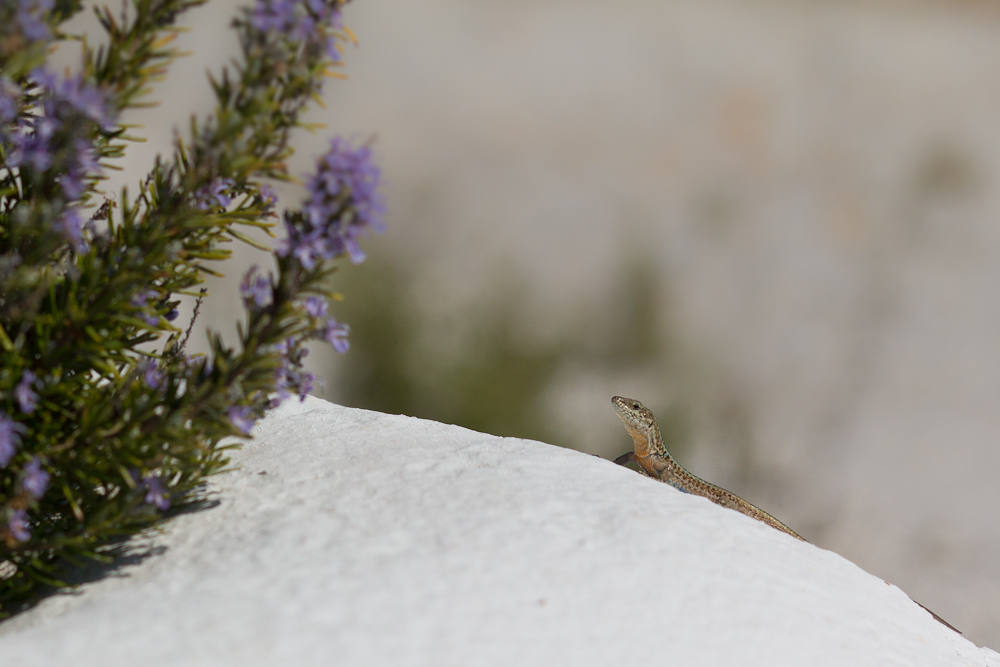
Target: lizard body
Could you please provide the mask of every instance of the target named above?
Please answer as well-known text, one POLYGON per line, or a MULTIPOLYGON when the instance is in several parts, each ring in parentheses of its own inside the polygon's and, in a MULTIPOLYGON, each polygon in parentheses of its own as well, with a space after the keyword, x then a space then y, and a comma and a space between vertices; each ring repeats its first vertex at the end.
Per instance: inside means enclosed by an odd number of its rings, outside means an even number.
POLYGON ((612 399, 616 412, 634 441, 634 451, 616 459, 616 463, 623 463, 634 460, 647 475, 666 483, 683 492, 705 497, 719 505, 735 510, 803 541, 807 541, 771 515, 723 488, 714 485, 688 472, 670 455, 665 446, 656 420, 651 411, 636 400, 617 396, 612 399))
MULTIPOLYGON (((617 458, 614 463, 623 464, 633 461, 637 463, 645 475, 666 483, 683 492, 702 496, 722 506, 735 510, 805 542, 809 542, 774 517, 732 493, 697 477, 686 470, 670 455, 665 446, 656 420, 652 412, 637 400, 616 396, 611 399, 616 411, 633 440, 634 450, 617 458)), ((945 620, 919 602, 914 601, 936 620, 957 633, 963 634, 945 620)))

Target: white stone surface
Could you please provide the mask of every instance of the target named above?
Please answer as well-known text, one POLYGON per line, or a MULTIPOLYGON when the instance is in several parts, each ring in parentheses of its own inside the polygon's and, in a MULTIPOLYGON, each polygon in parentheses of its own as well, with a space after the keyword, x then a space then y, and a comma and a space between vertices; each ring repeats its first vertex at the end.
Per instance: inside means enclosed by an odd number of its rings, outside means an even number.
MULTIPOLYGON (((606 0, 371 0, 350 3, 344 17, 361 41, 346 52, 349 80, 328 85, 327 108, 310 117, 337 133, 374 144, 388 183, 389 234, 364 242, 374 262, 339 275, 382 285, 380 262, 403 273, 408 289, 394 297, 421 354, 443 349, 456 356, 409 356, 398 365, 414 384, 435 387, 426 370, 462 363, 476 312, 512 305, 511 326, 524 325, 524 354, 564 339, 584 345, 540 396, 561 434, 594 453, 621 431, 605 405, 610 391, 637 397, 661 414, 670 405, 692 408, 686 465, 769 508, 806 535, 900 586, 956 624, 977 642, 1000 648, 1000 446, 1000 299, 1000 36, 999 3, 966 1, 606 0), (618 296, 636 260, 656 266, 663 347, 692 361, 677 369, 591 361, 591 350, 623 321, 618 296)), ((181 59, 152 96, 162 106, 127 112, 148 143, 130 145, 125 172, 105 174, 133 190, 159 152, 170 153, 175 129, 211 108, 206 69, 215 71, 239 49, 229 25, 240 0, 214 0, 181 20, 192 28, 176 44, 195 56, 181 59)), ((230 282, 215 282, 197 323, 233 338, 242 310, 237 284, 246 267, 269 261, 237 243, 235 260, 218 266, 230 282)), ((307 359, 316 373, 331 380, 326 398, 356 401, 339 381, 359 374, 332 370, 321 347, 307 359)), ((303 176, 321 151, 326 134, 298 134, 290 173, 303 176)), ((353 325, 356 356, 363 338, 360 320, 339 309, 334 314, 353 325)), ((279 186, 282 206, 297 206, 303 192, 279 186)), ((373 307, 345 285, 346 306, 373 307)), ((196 328, 189 351, 207 350, 207 338, 196 328)), ((77 59, 78 43, 70 43, 63 64, 77 59)))
POLYGON ((977 647, 938 623, 900 591, 831 552, 798 541, 747 518, 597 458, 535 442, 490 436, 428 421, 344 408, 314 398, 288 403, 258 425, 254 440, 233 455, 239 469, 215 480, 220 506, 174 519, 153 542, 167 549, 117 576, 86 584, 77 595, 59 595, 0 625, 0 663, 7 665, 187 665, 435 665, 712 665, 823 666, 966 665, 1000 667, 1000 654, 977 647))

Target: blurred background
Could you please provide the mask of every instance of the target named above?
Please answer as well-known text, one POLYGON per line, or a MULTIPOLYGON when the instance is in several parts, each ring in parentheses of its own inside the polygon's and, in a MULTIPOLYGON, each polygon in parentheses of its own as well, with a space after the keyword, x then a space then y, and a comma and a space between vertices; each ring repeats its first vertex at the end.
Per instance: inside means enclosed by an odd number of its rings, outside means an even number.
MULTIPOLYGON (((346 298, 334 313, 352 326, 351 351, 341 358, 317 347, 310 361, 327 383, 320 395, 342 404, 434 419, 500 435, 532 438, 612 458, 632 448, 609 403, 614 393, 639 398, 656 412, 673 453, 691 470, 766 509, 809 539, 893 583, 982 644, 1000 646, 1000 1, 631 0, 363 0, 348 6, 345 19, 361 41, 347 52, 349 81, 330 81, 325 108, 310 116, 330 129, 300 138, 292 173, 305 174, 334 132, 375 144, 388 184, 389 232, 366 242, 369 262, 342 270, 337 281, 346 298)), ((192 51, 155 93, 162 106, 132 115, 150 141, 131 150, 126 182, 135 182, 191 115, 211 108, 205 69, 217 71, 237 47, 226 26, 237 3, 216 0, 188 16, 183 46, 192 51)), ((267 258, 239 247, 226 282, 215 282, 199 323, 232 335, 240 310, 235 283, 247 265, 267 258)), ((297 205, 302 193, 291 185, 280 190, 283 205, 297 205)))

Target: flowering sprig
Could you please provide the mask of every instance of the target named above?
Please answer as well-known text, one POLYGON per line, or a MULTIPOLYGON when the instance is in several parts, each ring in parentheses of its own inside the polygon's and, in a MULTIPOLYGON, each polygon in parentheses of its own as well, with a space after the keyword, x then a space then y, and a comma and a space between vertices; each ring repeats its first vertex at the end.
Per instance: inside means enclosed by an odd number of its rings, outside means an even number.
POLYGON ((54 6, 53 0, 12 0, 0 4, 0 58, 22 63, 38 57, 47 45, 52 36, 48 18, 54 6))
POLYGON ((251 24, 257 31, 260 39, 274 43, 283 41, 293 44, 300 44, 307 50, 321 50, 333 61, 339 61, 341 57, 336 30, 343 30, 338 7, 331 5, 320 0, 308 0, 304 2, 293 0, 259 0, 252 11, 251 24))
MULTIPOLYGON (((286 211, 284 218, 286 238, 277 251, 278 276, 263 277, 254 266, 246 273, 241 284, 241 291, 250 316, 244 345, 264 340, 281 320, 294 320, 297 326, 269 346, 278 355, 279 363, 273 372, 279 401, 295 393, 303 397, 312 389, 317 379, 302 368, 302 361, 308 353, 305 343, 310 340, 324 340, 341 354, 349 350, 349 326, 328 315, 329 304, 325 295, 311 293, 319 289, 330 272, 329 261, 347 255, 354 264, 365 260, 357 239, 371 231, 383 231, 385 206, 379 188, 381 175, 368 146, 355 148, 340 138, 333 140, 327 153, 319 159, 315 173, 307 182, 308 199, 300 211, 286 211), (275 317, 283 307, 290 308, 282 317, 275 317)), ((247 413, 239 412, 240 430, 246 423, 247 413)))
POLYGON ((384 228, 385 205, 378 188, 381 178, 381 170, 375 165, 369 146, 354 148, 340 137, 332 139, 329 151, 319 161, 316 173, 307 183, 309 199, 300 214, 286 214, 285 220, 287 239, 279 253, 293 255, 307 269, 311 269, 319 262, 347 253, 353 263, 361 263, 365 258, 357 240, 371 229, 381 232, 384 228))
POLYGON ((0 5, 0 308, 0 565, 0 578, 0 610, 30 597, 39 583, 55 583, 62 557, 101 557, 111 540, 156 523, 168 509, 190 506, 205 478, 227 463, 219 439, 229 435, 246 436, 263 412, 294 393, 303 396, 319 381, 301 367, 310 341, 325 341, 346 352, 348 327, 331 316, 327 280, 338 258, 363 259, 357 240, 370 229, 381 230, 384 204, 379 193, 380 175, 368 147, 335 140, 308 181, 308 198, 300 209, 276 214, 276 196, 262 179, 288 180, 289 139, 306 105, 321 92, 323 79, 341 64, 341 46, 354 38, 341 21, 342 0, 258 0, 234 20, 243 57, 212 80, 217 102, 212 115, 195 123, 170 156, 159 157, 132 196, 126 189, 115 202, 96 191, 105 165, 123 154, 130 139, 117 119, 121 111, 137 104, 177 53, 170 45, 177 16, 204 0, 129 0, 122 14, 97 10, 109 41, 96 51, 85 42, 82 73, 65 79, 52 75, 44 63, 47 46, 80 3, 21 0, 0 5), (178 316, 178 296, 201 284, 212 262, 230 256, 223 244, 235 238, 261 247, 240 228, 270 229, 282 219, 287 239, 274 255, 274 271, 248 273, 240 287, 246 312, 237 347, 227 346, 218 334, 209 333, 210 353, 195 358, 184 354, 185 333, 171 324, 178 316))
POLYGON ((92 183, 100 177, 99 150, 94 141, 94 134, 111 131, 116 116, 104 94, 78 77, 61 79, 42 67, 36 67, 19 86, 10 80, 0 81, 0 122, 0 146, 7 171, 0 180, 0 192, 18 193, 14 199, 19 206, 10 208, 4 233, 15 253, 17 263, 32 266, 49 263, 56 248, 67 243, 74 251, 83 252, 87 247, 78 207, 86 203, 92 183))

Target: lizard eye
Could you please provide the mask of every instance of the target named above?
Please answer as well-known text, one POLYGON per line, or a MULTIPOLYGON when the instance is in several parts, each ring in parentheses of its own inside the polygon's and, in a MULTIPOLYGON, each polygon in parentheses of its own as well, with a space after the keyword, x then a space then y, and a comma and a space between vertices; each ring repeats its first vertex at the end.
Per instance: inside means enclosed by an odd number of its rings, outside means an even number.
POLYGON ((631 406, 635 409, 639 409, 640 407, 639 403, 633 403, 633 406, 631 406))

